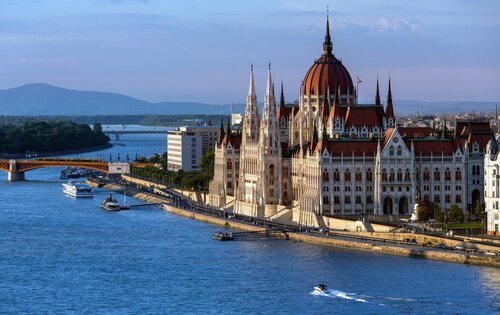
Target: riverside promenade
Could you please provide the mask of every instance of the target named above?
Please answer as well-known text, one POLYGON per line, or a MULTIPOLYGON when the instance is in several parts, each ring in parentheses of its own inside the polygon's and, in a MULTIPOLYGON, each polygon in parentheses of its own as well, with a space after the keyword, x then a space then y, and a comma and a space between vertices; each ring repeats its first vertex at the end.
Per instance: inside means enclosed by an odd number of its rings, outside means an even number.
POLYGON ((299 227, 294 225, 277 223, 271 221, 257 219, 241 215, 235 215, 194 202, 176 191, 162 187, 151 182, 140 181, 140 185, 132 179, 128 178, 133 181, 107 181, 99 183, 105 188, 151 203, 162 203, 162 209, 171 213, 204 222, 242 231, 254 231, 279 230, 286 234, 287 239, 295 241, 347 249, 367 251, 383 254, 420 258, 466 264, 473 264, 500 267, 500 246, 475 244, 475 250, 460 250, 453 247, 463 242, 434 236, 411 234, 413 242, 409 243, 404 241, 408 233, 359 233, 336 231, 322 232, 314 228, 299 227), (437 248, 437 244, 446 244, 445 248, 437 248))

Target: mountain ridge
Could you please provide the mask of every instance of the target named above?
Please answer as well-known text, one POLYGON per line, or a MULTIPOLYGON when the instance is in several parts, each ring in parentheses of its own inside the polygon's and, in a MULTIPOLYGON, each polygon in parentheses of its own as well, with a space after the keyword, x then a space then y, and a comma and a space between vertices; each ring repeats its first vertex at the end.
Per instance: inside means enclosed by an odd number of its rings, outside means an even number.
MULTIPOLYGON (((197 114, 229 114, 231 110, 231 104, 216 105, 207 103, 171 101, 157 102, 150 102, 118 93, 99 91, 78 90, 55 86, 45 83, 31 83, 16 87, 0 90, 0 115, 126 115, 149 114, 156 115, 197 114)), ((473 109, 479 112, 492 112, 497 102, 473 101, 450 101, 430 102, 415 100, 395 100, 396 113, 415 113, 417 108, 420 113, 469 112, 473 109)), ((244 103, 234 104, 235 112, 244 112, 244 103)))

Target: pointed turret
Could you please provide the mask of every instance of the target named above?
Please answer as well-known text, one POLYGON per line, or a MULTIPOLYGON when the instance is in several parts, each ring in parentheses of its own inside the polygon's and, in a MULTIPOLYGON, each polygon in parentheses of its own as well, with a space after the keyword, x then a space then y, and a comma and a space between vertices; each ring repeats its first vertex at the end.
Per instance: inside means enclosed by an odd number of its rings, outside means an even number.
POLYGON ((281 106, 285 106, 284 91, 283 86, 283 82, 281 82, 281 88, 280 97, 280 101, 279 105, 281 106))
POLYGON ((271 69, 271 65, 269 62, 268 71, 268 75, 266 87, 266 91, 264 103, 263 114, 263 118, 267 118, 273 116, 273 118, 276 114, 275 98, 274 93, 274 85, 272 81, 271 69))
POLYGON ((218 137, 217 143, 220 144, 222 143, 225 135, 225 132, 223 122, 223 118, 221 118, 221 122, 220 129, 218 137))
POLYGON ((391 87, 391 81, 389 77, 388 93, 387 98, 387 100, 386 115, 388 119, 392 118, 393 119, 395 118, 394 115, 393 105, 391 87))
POLYGON ((242 141, 255 141, 258 139, 259 127, 259 121, 257 103, 257 97, 255 91, 254 79, 253 68, 253 63, 251 66, 249 88, 246 105, 245 112, 245 116, 243 126, 243 137, 242 141))
POLYGON ((379 89, 379 82, 378 77, 377 75, 377 79, 376 92, 375 103, 377 106, 381 106, 381 103, 379 89))
POLYGON ((329 118, 332 122, 333 121, 338 117, 341 117, 340 99, 339 94, 340 96, 340 88, 336 82, 336 89, 334 97, 333 105, 331 106, 329 118))
POLYGON ((230 119, 228 116, 227 123, 227 130, 226 128, 227 132, 227 136, 228 135, 230 136, 231 134, 231 124, 230 119))
POLYGON ((325 120, 329 117, 330 107, 329 99, 330 97, 329 88, 327 89, 328 93, 324 96, 323 100, 321 112, 321 119, 325 120))
POLYGON ((323 45, 323 54, 326 55, 331 55, 332 53, 333 47, 330 35, 329 18, 328 14, 327 12, 326 30, 325 37, 323 45))

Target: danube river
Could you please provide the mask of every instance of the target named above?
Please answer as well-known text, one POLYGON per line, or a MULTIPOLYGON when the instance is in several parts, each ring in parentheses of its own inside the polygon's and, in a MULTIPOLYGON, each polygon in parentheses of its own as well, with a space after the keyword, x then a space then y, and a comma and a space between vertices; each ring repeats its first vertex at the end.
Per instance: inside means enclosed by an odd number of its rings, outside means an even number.
MULTIPOLYGON (((57 169, 44 169, 27 173, 27 182, 8 183, 4 173, 0 178, 0 313, 113 313, 284 314, 369 313, 452 313, 489 314, 500 312, 500 269, 456 264, 344 250, 281 240, 219 242, 211 240, 211 234, 220 228, 163 212, 154 206, 113 213, 101 210, 98 205, 107 193, 99 190, 93 199, 75 200, 63 195, 57 169), (312 295, 313 287, 321 282, 328 284, 331 289, 327 295, 312 295)), ((101 152, 85 154, 89 156, 116 154, 148 155, 165 151, 165 135, 128 135, 120 137, 122 145, 101 152)))

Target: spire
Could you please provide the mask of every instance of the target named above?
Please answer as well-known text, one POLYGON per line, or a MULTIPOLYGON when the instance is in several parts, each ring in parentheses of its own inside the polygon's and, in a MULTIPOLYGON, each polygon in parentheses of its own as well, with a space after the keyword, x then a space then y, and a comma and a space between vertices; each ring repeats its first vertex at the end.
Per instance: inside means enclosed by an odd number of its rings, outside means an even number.
MULTIPOLYGON (((337 81, 336 80, 335 89, 336 89, 333 103, 332 107, 330 111, 330 120, 335 120, 336 118, 341 116, 340 99, 340 88, 338 85, 337 81)), ((330 94, 330 92, 327 93, 330 94)))
POLYGON ((266 91, 264 104, 263 115, 267 117, 275 116, 276 112, 275 103, 274 89, 274 85, 272 81, 271 69, 271 65, 269 62, 268 71, 268 75, 266 87, 266 91))
POLYGON ((326 119, 329 115, 330 109, 329 99, 330 97, 329 89, 329 85, 327 88, 327 94, 324 96, 323 101, 321 115, 322 119, 326 119))
POLYGON ((382 105, 381 104, 380 98, 379 87, 379 82, 378 77, 377 75, 377 80, 376 93, 375 104, 378 106, 382 105))
POLYGON ((391 86, 391 81, 389 76, 389 83, 388 90, 387 101, 386 114, 387 118, 393 118, 394 120, 394 114, 392 97, 391 86))
POLYGON ((280 103, 278 104, 281 106, 285 106, 284 94, 283 85, 283 80, 281 83, 280 103))
POLYGON ((227 123, 227 135, 230 136, 231 134, 231 128, 230 119, 228 116, 227 123))
POLYGON ((218 140, 218 144, 222 143, 223 140, 225 135, 225 132, 223 124, 223 118, 221 118, 221 124, 219 134, 218 140))
POLYGON ((330 34, 329 19, 328 6, 327 8, 327 12, 326 31, 325 38, 323 46, 323 54, 326 55, 331 55, 332 53, 333 46, 331 40, 330 34))
POLYGON ((251 64, 251 68, 250 79, 249 88, 248 97, 252 97, 252 98, 256 96, 255 93, 254 77, 253 70, 253 64, 251 64))

